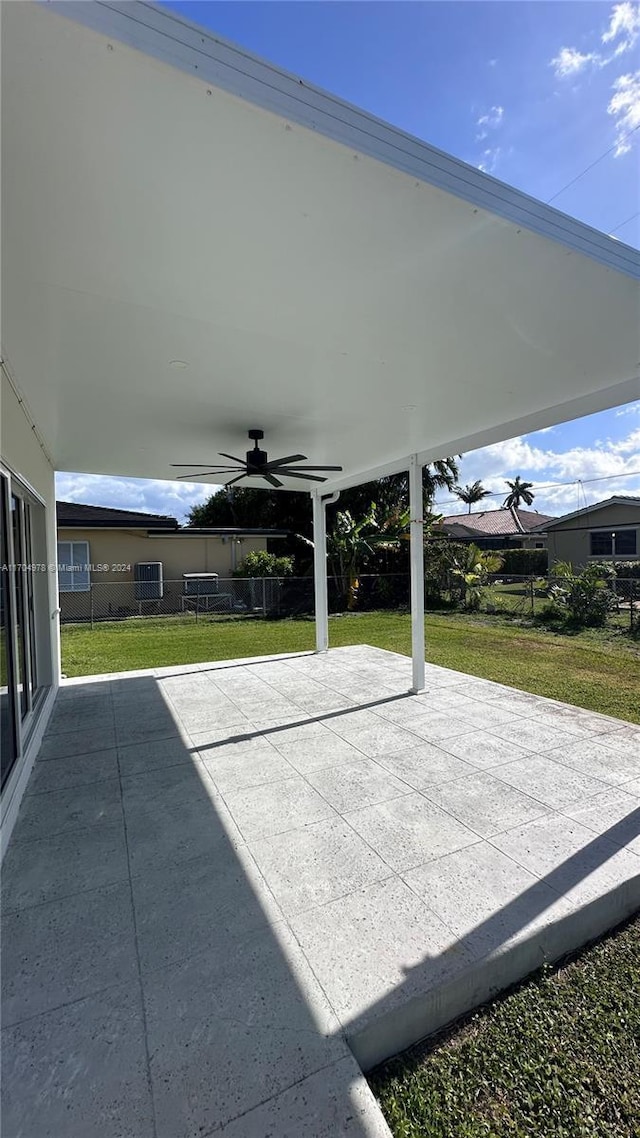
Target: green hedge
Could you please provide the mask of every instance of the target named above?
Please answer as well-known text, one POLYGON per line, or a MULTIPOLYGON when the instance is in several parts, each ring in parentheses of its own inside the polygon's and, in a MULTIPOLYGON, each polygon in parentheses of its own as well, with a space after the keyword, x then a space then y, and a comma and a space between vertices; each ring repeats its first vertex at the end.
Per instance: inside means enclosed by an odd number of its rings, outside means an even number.
POLYGON ((613 564, 617 577, 622 578, 640 578, 640 561, 616 561, 613 564))
POLYGON ((501 572, 506 575, 545 575, 548 570, 548 551, 544 549, 512 549, 508 548, 498 551, 503 558, 503 564, 501 572))

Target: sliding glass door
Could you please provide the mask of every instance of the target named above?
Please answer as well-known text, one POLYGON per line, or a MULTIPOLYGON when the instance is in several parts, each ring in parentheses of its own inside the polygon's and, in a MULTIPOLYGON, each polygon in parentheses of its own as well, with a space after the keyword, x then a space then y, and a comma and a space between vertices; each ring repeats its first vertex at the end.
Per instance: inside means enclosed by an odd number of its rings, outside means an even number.
POLYGON ((0 473, 0 535, 2 547, 1 557, 0 606, 0 680, 1 782, 4 786, 14 766, 34 720, 33 714, 40 692, 36 624, 37 616, 35 568, 33 554, 33 524, 43 520, 44 508, 15 477, 0 473))
POLYGON ((3 474, 0 478, 0 666, 0 751, 1 783, 3 787, 18 757, 16 711, 16 693, 13 631, 15 624, 13 613, 11 554, 11 535, 9 521, 9 497, 7 480, 3 474))

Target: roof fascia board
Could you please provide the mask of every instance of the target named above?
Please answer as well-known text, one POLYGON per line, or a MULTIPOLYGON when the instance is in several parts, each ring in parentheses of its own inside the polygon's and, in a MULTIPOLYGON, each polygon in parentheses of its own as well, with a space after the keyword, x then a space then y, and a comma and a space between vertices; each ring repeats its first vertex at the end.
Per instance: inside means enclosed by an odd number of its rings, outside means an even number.
POLYGON ((126 4, 97 0, 52 0, 46 7, 185 72, 369 156, 533 232, 556 241, 634 279, 640 279, 640 252, 439 150, 287 72, 145 0, 127 0, 126 4))
MULTIPOLYGON (((102 521, 62 520, 57 519, 57 529, 65 529, 102 530, 104 529, 146 531, 149 529, 148 523, 135 522, 102 521)), ((164 532, 175 532, 172 529, 164 532)))
MULTIPOLYGON (((565 523, 576 518, 584 516, 594 512, 614 505, 627 506, 631 509, 635 504, 640 514, 640 502, 636 503, 622 496, 615 496, 590 505, 568 514, 562 516, 552 523, 547 523, 547 528, 559 528, 565 523)), ((624 525, 633 525, 632 521, 631 523, 620 523, 624 525)))

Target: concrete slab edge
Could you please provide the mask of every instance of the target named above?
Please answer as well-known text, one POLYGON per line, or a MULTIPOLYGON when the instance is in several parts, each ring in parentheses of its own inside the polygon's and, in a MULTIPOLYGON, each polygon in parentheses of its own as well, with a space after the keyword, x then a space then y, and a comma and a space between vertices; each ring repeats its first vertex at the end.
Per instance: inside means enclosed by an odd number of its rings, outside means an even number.
POLYGON ((532 933, 506 949, 489 955, 482 961, 470 965, 447 984, 413 998, 405 1004, 362 1024, 357 1021, 345 1025, 346 1038, 357 1061, 365 1072, 459 1019, 533 973, 545 963, 553 963, 601 936, 640 910, 640 874, 586 905, 578 907, 566 917, 532 933))

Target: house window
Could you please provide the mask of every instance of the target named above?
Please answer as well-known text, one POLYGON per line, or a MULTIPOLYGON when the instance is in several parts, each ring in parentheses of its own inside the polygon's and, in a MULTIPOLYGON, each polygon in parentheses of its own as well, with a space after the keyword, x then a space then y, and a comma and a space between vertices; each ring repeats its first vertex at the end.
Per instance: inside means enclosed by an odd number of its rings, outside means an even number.
POLYGON ((534 544, 534 548, 537 549, 543 549, 544 547, 544 543, 542 542, 535 542, 534 544))
POLYGON ((616 531, 614 535, 614 544, 615 554, 621 557, 630 555, 635 557, 637 550, 637 532, 633 529, 616 531))
POLYGON ((58 579, 60 592, 84 592, 90 590, 90 575, 89 546, 87 541, 67 542, 58 542, 58 579))
POLYGON ((637 536, 635 528, 615 531, 593 531, 590 535, 590 548, 591 556, 635 556, 637 549, 637 536))

